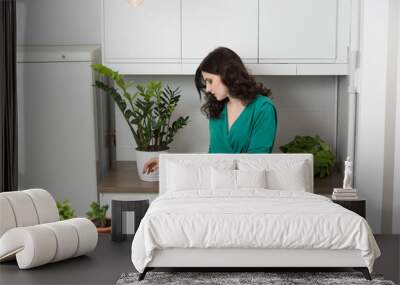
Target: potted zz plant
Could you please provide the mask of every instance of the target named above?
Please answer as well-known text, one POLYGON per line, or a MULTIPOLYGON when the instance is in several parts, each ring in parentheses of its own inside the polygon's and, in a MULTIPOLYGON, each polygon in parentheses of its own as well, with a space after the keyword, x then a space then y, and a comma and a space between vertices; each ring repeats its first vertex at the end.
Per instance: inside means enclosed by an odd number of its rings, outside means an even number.
POLYGON ((157 157, 159 153, 168 151, 169 146, 178 130, 188 124, 189 116, 183 117, 181 116, 172 122, 171 117, 180 99, 181 95, 179 88, 173 90, 168 86, 163 89, 160 81, 149 81, 146 86, 138 84, 136 86, 137 92, 131 93, 127 90, 134 84, 131 82, 126 82, 123 76, 109 68, 101 64, 93 64, 92 68, 101 75, 111 80, 112 84, 108 84, 98 80, 95 81, 95 86, 111 96, 122 113, 129 127, 137 146, 136 151, 137 168, 140 179, 146 181, 158 181, 158 171, 148 174, 141 173, 145 162, 152 157, 157 157))
POLYGON ((87 217, 94 223, 99 233, 110 233, 111 231, 111 220, 108 218, 106 218, 106 213, 109 207, 110 206, 106 205, 100 206, 100 204, 96 202, 92 202, 90 206, 91 210, 86 213, 87 217))

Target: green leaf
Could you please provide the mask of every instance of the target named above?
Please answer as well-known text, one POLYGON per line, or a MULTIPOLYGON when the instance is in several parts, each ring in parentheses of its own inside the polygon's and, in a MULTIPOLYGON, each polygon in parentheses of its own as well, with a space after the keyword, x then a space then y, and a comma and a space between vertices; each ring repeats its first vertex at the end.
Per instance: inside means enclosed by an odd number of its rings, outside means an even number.
POLYGON ((324 177, 330 175, 335 162, 335 156, 330 150, 329 144, 323 141, 318 135, 314 137, 308 136, 296 136, 292 141, 285 145, 280 146, 280 150, 285 153, 309 153, 313 154, 314 158, 314 176, 319 177, 324 177))
POLYGON ((107 204, 102 206, 100 206, 100 204, 96 202, 92 202, 90 206, 91 209, 86 214, 89 220, 97 221, 101 224, 105 224, 106 217, 106 213, 109 207, 107 204))
POLYGON ((71 206, 69 200, 65 200, 62 202, 58 201, 57 200, 56 205, 58 209, 60 220, 65 220, 69 219, 74 218, 74 211, 71 206))

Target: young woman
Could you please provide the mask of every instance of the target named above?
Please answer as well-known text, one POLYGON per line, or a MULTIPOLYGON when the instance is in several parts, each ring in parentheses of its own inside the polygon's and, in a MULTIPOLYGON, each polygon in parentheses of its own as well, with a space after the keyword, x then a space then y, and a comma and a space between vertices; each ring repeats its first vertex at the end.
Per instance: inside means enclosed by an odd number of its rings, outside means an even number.
MULTIPOLYGON (((200 96, 204 94, 206 102, 200 109, 209 118, 209 128, 210 136, 209 153, 268 153, 272 152, 277 130, 277 115, 275 106, 269 98, 270 90, 257 83, 248 72, 239 56, 229 48, 219 47, 208 54, 199 65, 195 75, 195 84, 200 96)), ((151 158, 144 166, 143 173, 151 173, 159 167, 158 158, 151 158)))

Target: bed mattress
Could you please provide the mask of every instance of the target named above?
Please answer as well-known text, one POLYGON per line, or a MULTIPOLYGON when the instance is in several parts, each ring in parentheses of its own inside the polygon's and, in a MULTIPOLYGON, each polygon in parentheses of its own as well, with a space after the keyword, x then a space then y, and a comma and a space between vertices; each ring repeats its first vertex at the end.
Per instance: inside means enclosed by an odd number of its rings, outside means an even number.
POLYGON ((153 258, 155 250, 179 248, 180 249, 244 249, 308 249, 359 250, 367 268, 372 272, 374 260, 379 256, 380 252, 369 226, 365 219, 333 202, 326 197, 306 192, 256 189, 243 189, 239 191, 219 190, 219 192, 194 190, 168 192, 160 196, 153 202, 138 228, 132 244, 132 261, 136 269, 141 273, 153 258))

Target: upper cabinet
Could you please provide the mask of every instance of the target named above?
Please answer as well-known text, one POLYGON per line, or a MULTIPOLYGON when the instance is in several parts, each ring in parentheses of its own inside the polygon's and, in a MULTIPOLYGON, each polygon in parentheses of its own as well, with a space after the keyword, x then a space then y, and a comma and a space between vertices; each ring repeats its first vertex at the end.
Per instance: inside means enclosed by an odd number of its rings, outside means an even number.
POLYGON ((182 59, 183 63, 198 63, 212 50, 217 47, 222 46, 228 47, 235 51, 241 57, 244 62, 253 63, 257 63, 258 53, 258 0, 249 0, 245 1, 237 0, 200 0, 182 0, 182 59))
POLYGON ((154 70, 160 73, 164 73, 169 71, 173 73, 180 73, 181 51, 181 16, 180 12, 181 4, 181 0, 145 0, 141 6, 137 7, 130 6, 127 0, 103 0, 102 19, 103 17, 102 30, 103 39, 102 43, 103 55, 103 60, 105 64, 120 69, 124 73, 139 73, 154 70))
POLYGON ((349 44, 350 34, 350 14, 351 2, 348 0, 287 0, 259 0, 259 63, 347 63, 347 48, 349 44))
POLYGON ((131 7, 127 0, 102 0, 102 43, 103 63, 125 74, 193 74, 201 61, 210 51, 219 46, 229 47, 239 55, 253 74, 295 75, 306 74, 348 74, 348 51, 350 36, 351 0, 227 0, 144 0, 143 5, 138 7, 131 7))

